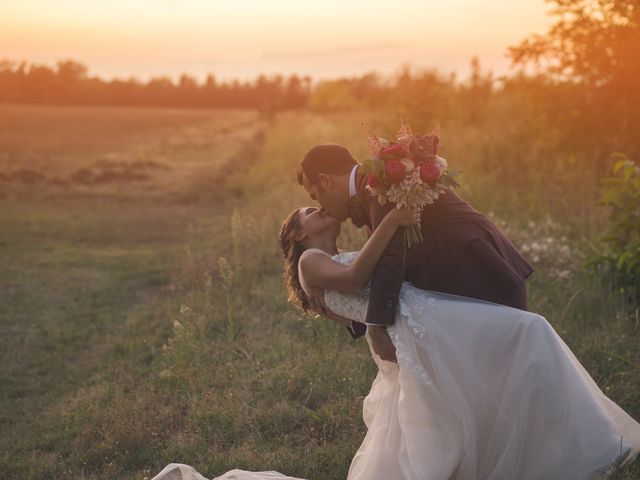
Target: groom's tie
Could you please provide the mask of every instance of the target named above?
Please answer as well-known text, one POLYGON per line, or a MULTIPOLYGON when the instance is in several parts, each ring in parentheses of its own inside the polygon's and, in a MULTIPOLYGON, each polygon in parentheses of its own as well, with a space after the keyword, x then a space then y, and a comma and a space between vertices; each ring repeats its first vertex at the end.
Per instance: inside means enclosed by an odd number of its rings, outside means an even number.
POLYGON ((348 209, 348 213, 353 223, 356 227, 360 228, 365 225, 368 225, 368 215, 361 202, 357 194, 349 198, 348 209))

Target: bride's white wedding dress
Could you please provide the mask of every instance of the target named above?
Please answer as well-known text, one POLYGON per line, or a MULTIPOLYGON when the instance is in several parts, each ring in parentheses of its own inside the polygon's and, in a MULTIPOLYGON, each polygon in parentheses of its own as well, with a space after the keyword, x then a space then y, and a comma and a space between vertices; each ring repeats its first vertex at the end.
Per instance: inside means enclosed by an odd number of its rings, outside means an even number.
MULTIPOLYGON (((615 462, 630 461, 640 452, 640 425, 604 394, 543 316, 513 308, 463 297, 421 290, 406 282, 402 286, 396 320, 387 330, 396 348, 397 364, 381 360, 373 350, 368 336, 371 353, 379 369, 363 405, 363 415, 367 433, 350 466, 348 480, 569 480, 605 478, 605 474, 615 462)), ((325 303, 335 313, 364 323, 369 293, 366 289, 353 294, 325 291, 325 303)), ((188 465, 172 464, 152 480, 206 480, 188 465)), ((222 475, 216 480, 287 480, 293 478, 274 472, 250 472, 235 469, 222 475)), ((347 264, 354 260, 357 251, 333 256, 334 260, 347 264)), ((319 249, 309 249, 304 254, 327 254, 319 249)))

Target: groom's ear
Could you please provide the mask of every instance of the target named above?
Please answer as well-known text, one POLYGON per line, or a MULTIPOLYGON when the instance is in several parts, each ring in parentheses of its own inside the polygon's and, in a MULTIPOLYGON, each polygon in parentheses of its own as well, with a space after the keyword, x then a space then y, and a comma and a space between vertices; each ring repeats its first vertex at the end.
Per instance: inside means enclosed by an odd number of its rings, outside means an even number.
POLYGON ((331 175, 325 173, 321 173, 319 174, 318 175, 318 183, 324 191, 325 190, 332 188, 333 184, 333 179, 331 175))

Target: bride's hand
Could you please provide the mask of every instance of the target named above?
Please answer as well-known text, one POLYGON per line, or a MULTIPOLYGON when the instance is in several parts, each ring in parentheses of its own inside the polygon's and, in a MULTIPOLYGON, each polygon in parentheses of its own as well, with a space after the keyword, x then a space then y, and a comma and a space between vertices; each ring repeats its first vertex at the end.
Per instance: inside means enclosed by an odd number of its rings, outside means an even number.
POLYGON ((391 219, 397 226, 402 227, 409 227, 421 223, 421 211, 407 208, 395 208, 386 215, 392 218, 391 219))

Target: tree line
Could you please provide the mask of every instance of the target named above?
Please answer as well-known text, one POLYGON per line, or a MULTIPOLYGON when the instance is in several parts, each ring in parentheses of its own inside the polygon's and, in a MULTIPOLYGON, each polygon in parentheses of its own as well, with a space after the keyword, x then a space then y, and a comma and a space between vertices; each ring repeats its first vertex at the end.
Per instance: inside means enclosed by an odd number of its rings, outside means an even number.
POLYGON ((144 83, 136 78, 107 80, 88 75, 88 67, 75 60, 60 60, 55 66, 6 60, 0 61, 0 102, 68 105, 157 106, 195 108, 253 108, 267 111, 303 108, 307 103, 311 87, 311 77, 273 75, 269 76, 260 75, 254 81, 236 81, 220 82, 211 74, 202 82, 187 74, 182 74, 176 83, 166 76, 155 77, 144 83))

